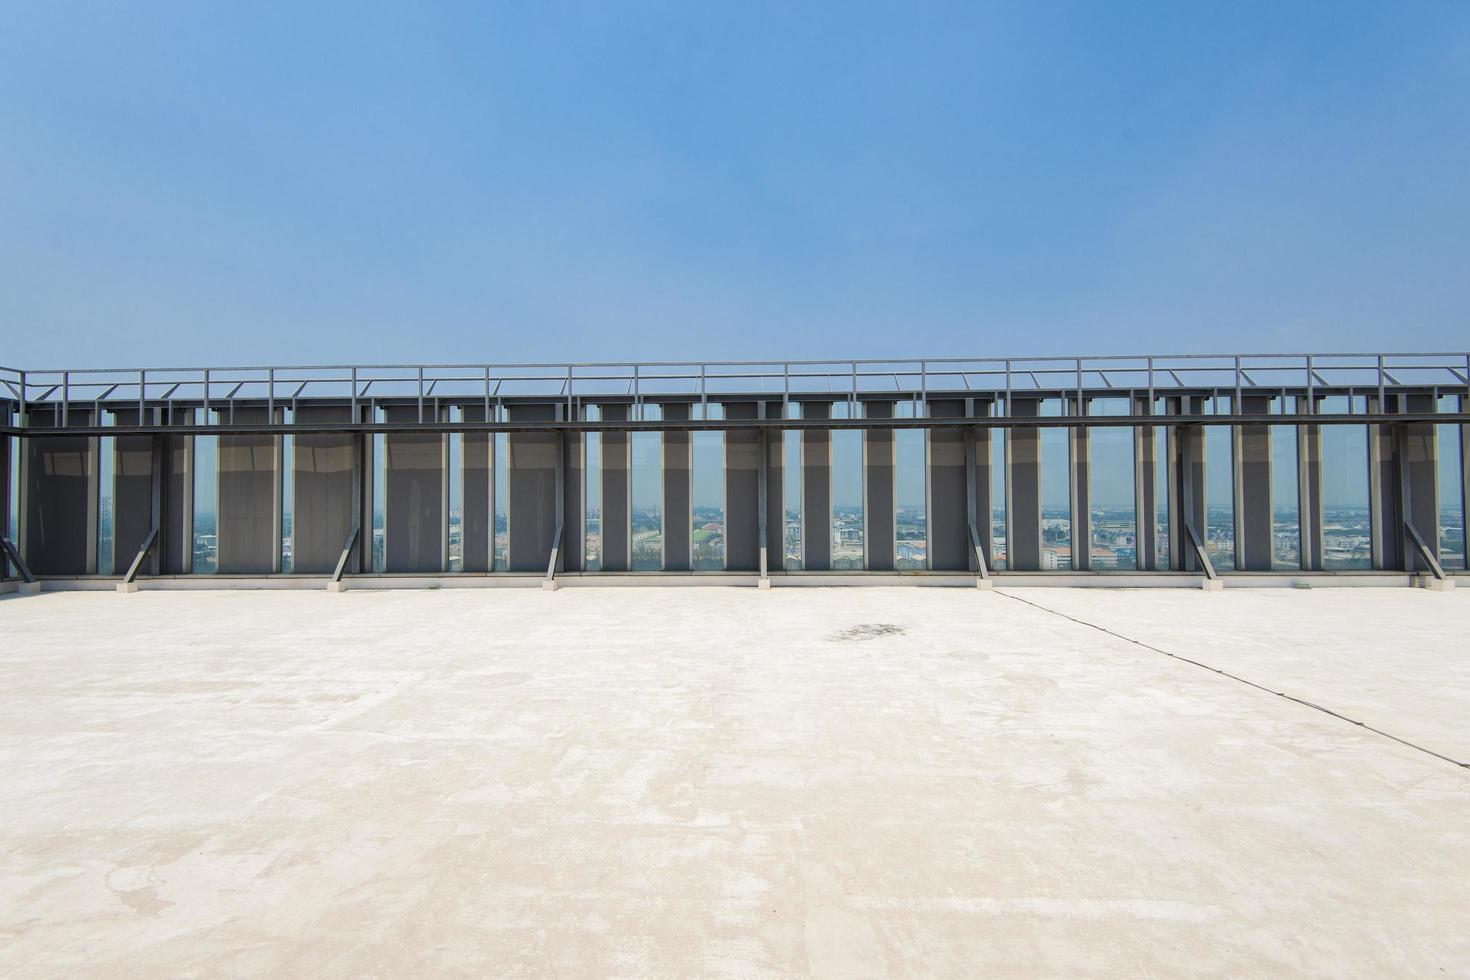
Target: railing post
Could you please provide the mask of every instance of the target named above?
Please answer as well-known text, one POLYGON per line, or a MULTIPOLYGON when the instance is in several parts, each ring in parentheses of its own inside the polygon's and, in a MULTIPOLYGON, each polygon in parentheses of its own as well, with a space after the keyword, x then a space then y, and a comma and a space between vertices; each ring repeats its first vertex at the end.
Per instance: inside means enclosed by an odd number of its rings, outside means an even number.
POLYGON ((203 382, 202 417, 199 424, 210 425, 210 369, 206 368, 203 372, 203 382))
POLYGON ((420 365, 417 370, 417 411, 418 421, 421 425, 423 421, 424 381, 424 369, 420 365))
POLYGON ((350 397, 351 413, 352 423, 357 424, 360 420, 358 415, 357 402, 357 369, 355 366, 350 369, 350 377, 351 393, 350 397))
MULTIPOLYGON (((146 410, 146 370, 139 370, 138 424, 140 427, 146 424, 145 414, 146 410)), ((100 425, 100 415, 97 421, 100 425)))
POLYGON ((1315 414, 1315 374, 1313 360, 1313 355, 1306 355, 1307 378, 1307 405, 1305 414, 1315 414))
POLYGON ((63 372, 62 387, 61 424, 63 428, 69 426, 69 372, 63 372))

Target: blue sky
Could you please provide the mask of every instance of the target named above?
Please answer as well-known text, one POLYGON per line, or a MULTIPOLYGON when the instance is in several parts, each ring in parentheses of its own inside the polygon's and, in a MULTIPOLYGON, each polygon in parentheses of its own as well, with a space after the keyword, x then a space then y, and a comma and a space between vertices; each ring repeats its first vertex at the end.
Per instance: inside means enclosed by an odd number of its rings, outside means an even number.
POLYGON ((840 4, 0 4, 0 363, 27 365, 868 356, 1466 347, 1470 267, 1470 3, 840 4))

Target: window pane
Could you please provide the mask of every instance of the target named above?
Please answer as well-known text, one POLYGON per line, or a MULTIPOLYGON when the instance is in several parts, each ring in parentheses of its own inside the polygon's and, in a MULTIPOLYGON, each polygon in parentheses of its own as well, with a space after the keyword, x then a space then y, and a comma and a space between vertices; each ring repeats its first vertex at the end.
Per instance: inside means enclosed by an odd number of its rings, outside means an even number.
POLYGON ((1295 426, 1279 425, 1270 428, 1271 452, 1272 568, 1286 570, 1301 568, 1301 561, 1297 455, 1297 430, 1295 426))
MULTIPOLYGON (((447 462, 448 498, 447 516, 448 572, 463 572, 463 484, 464 478, 463 433, 448 433, 447 462)), ((457 406, 451 408, 451 421, 462 421, 462 410, 457 406)))
MULTIPOLYGON (((386 567, 386 524, 385 517, 386 495, 386 442, 384 433, 374 433, 373 438, 372 540, 371 553, 372 571, 382 573, 386 567)), ((375 413, 381 422, 382 409, 378 408, 375 413)))
POLYGON ((632 432, 631 437, 631 498, 632 570, 661 570, 663 566, 662 505, 663 484, 662 465, 662 432, 632 432))
POLYGON ((1168 430, 1161 426, 1154 429, 1154 495, 1157 526, 1156 531, 1156 568, 1161 569, 1170 569, 1168 490, 1169 460, 1168 447, 1168 430))
MULTIPOLYGON (((1067 570, 1073 568, 1072 555, 1069 430, 1059 428, 1040 429, 1042 521, 1042 568, 1046 570, 1067 570)), ((1041 415, 1058 416, 1062 414, 1060 400, 1048 399, 1041 405, 1041 415)))
MULTIPOLYGON (((584 565, 587 571, 600 571, 602 566, 601 559, 601 463, 602 459, 601 432, 587 432, 584 437, 584 498, 586 502, 584 514, 584 565)), ((589 421, 600 421, 600 407, 593 405, 586 408, 586 416, 589 421)))
POLYGON ((206 574, 215 573, 217 558, 217 521, 216 517, 218 482, 218 436, 195 436, 194 461, 192 572, 206 574))
POLYGON ((1235 549, 1232 430, 1231 426, 1205 426, 1205 467, 1206 551, 1217 571, 1233 570, 1235 566, 1235 549))
MULTIPOLYGON (((279 437, 280 449, 281 512, 280 571, 287 574, 292 573, 294 565, 293 505, 294 501, 294 436, 287 434, 279 437)), ((294 418, 291 408, 284 408, 282 412, 284 424, 290 424, 294 418)))
MULTIPOLYGON (((116 452, 115 437, 103 436, 98 439, 99 465, 97 535, 97 574, 114 575, 114 508, 116 452)), ((101 411, 101 425, 109 427, 115 424, 115 418, 112 412, 101 411)))
MULTIPOLYGON (((894 431, 895 449, 895 567, 899 569, 928 569, 927 531, 927 431, 922 429, 898 429, 894 431)), ((911 419, 915 414, 914 402, 900 402, 896 408, 896 416, 911 419)))
POLYGON ((691 442, 692 469, 691 478, 692 510, 692 567, 696 570, 723 570, 725 566, 725 485, 724 480, 725 434, 717 431, 694 431, 691 442))
MULTIPOLYGON (((801 570, 803 550, 802 525, 801 432, 787 430, 783 435, 783 503, 784 515, 782 567, 788 571, 801 570)), ((797 407, 794 403, 791 408, 797 407)))
MULTIPOLYGON (((1134 429, 1119 427, 1095 427, 1089 434, 1090 465, 1089 474, 1090 558, 1094 569, 1137 569, 1137 528, 1134 477, 1134 429)), ((1130 404, 1127 398, 1094 399, 1089 408, 1090 415, 1129 415, 1130 404)))
MULTIPOLYGON (((835 430, 830 431, 831 475, 831 569, 836 570, 862 570, 865 566, 863 493, 863 439, 861 430, 835 430)), ((846 401, 832 405, 832 418, 847 418, 850 406, 846 401)))
POLYGON ((494 453, 494 571, 508 571, 509 522, 508 517, 509 489, 509 462, 508 433, 495 434, 494 453))
MULTIPOLYGON (((1439 559, 1442 566, 1459 570, 1466 569, 1465 507, 1463 481, 1461 424, 1445 423, 1436 426, 1437 441, 1440 539, 1439 544, 1439 559)), ((1440 399, 1439 411, 1444 412, 1458 412, 1458 396, 1445 396, 1440 399)))
POLYGON ((1003 570, 1007 567, 1006 498, 1006 475, 1007 431, 1003 429, 993 429, 991 439, 991 497, 992 567, 997 570, 1003 570))
MULTIPOLYGON (((1369 494, 1368 438, 1366 425, 1323 425, 1320 430, 1322 458, 1321 471, 1323 519, 1323 569, 1328 570, 1370 569, 1372 565, 1372 539, 1369 494)), ((1346 397, 1324 398, 1322 410, 1323 414, 1343 414, 1349 410, 1346 397)))

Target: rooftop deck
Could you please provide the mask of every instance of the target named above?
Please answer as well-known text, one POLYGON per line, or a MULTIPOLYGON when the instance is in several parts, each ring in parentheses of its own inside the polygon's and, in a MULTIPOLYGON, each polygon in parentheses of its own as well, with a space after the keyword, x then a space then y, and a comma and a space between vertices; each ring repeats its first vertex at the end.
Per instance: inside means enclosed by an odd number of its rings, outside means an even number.
POLYGON ((907 976, 1232 974, 1455 975, 1468 972, 1470 769, 1470 594, 1397 589, 1200 591, 977 590, 685 589, 528 591, 57 593, 0 599, 0 813, 0 973, 23 975, 907 976))

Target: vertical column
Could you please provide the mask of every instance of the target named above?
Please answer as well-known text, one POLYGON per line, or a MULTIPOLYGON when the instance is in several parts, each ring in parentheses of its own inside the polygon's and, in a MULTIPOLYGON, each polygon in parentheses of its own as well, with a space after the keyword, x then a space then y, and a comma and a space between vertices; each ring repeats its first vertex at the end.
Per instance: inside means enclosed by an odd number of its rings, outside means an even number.
MULTIPOLYGON (((12 437, 0 434, 0 537, 9 537, 10 496, 12 491, 10 483, 11 465, 10 467, 12 437)), ((15 574, 6 554, 0 548, 0 580, 15 574)), ((0 420, 9 421, 11 417, 8 408, 0 407, 0 420)))
MULTIPOLYGON (((1322 570, 1324 557, 1323 530, 1322 438, 1320 424, 1297 425, 1298 504, 1300 519, 1300 547, 1303 570, 1322 570)), ((1308 410, 1307 395, 1297 398, 1298 412, 1308 410)))
MULTIPOLYGON (((22 440, 24 489, 23 543, 17 545, 31 571, 37 575, 77 575, 90 573, 96 560, 97 440, 87 436, 30 436, 22 440)), ((60 425, 61 415, 57 409, 50 418, 33 408, 29 424, 37 426, 60 425)), ((68 413, 68 425, 91 425, 92 412, 74 407, 68 413)))
MULTIPOLYGON (((1090 470, 1090 429, 1079 425, 1069 429, 1069 491, 1072 527, 1072 566, 1075 571, 1091 571, 1090 470)), ((1064 400, 1071 404, 1073 413, 1079 416, 1087 414, 1087 400, 1073 397, 1064 400)))
MULTIPOLYGON (((728 429, 725 435, 726 569, 732 571, 755 571, 759 569, 759 437, 755 429, 728 429)), ((724 402, 724 412, 727 420, 756 420, 761 408, 756 402, 724 402)))
MULTIPOLYGON (((492 458, 493 434, 485 431, 471 432, 463 433, 462 446, 463 457, 462 542, 463 571, 473 573, 489 572, 492 567, 492 458)), ((471 423, 487 422, 485 405, 464 405, 464 421, 471 423)))
MULTIPOLYGON (((509 460, 509 571, 545 573, 550 558, 557 517, 557 456, 559 444, 557 432, 512 432, 508 438, 509 460)), ((549 422, 558 419, 560 405, 553 404, 510 405, 509 420, 513 422, 549 422)))
MULTIPOLYGON (((1020 571, 1037 571, 1041 569, 1041 450, 1040 429, 1032 427, 1016 427, 1009 430, 1007 438, 1007 502, 1006 511, 1009 569, 1020 571)), ((1040 412, 1039 399, 1012 396, 1008 409, 1011 415, 1018 418, 1036 417, 1040 412)))
MULTIPOLYGON (((1401 509, 1422 537, 1434 557, 1438 560, 1440 543, 1437 445, 1435 425, 1431 422, 1414 422, 1403 425, 1402 432, 1403 461, 1401 471, 1401 509)), ((1437 407, 1433 395, 1416 393, 1406 396, 1406 412, 1433 413, 1437 407)), ((1406 541, 1406 570, 1428 571, 1427 567, 1414 546, 1406 541)))
MULTIPOLYGON (((155 549, 159 559, 157 573, 168 575, 188 574, 192 566, 194 464, 194 436, 169 434, 158 437, 163 441, 164 476, 161 539, 155 549)), ((188 425, 194 423, 194 409, 176 411, 172 424, 188 425)))
MULTIPOLYGON (((276 567, 280 546, 276 525, 277 484, 277 437, 267 434, 222 434, 218 440, 218 462, 217 569, 220 574, 270 574, 276 567)), ((234 411, 234 424, 264 424, 269 421, 266 407, 241 407, 234 411)))
MULTIPOLYGON (((387 572, 438 573, 444 571, 446 519, 444 494, 446 459, 444 434, 437 432, 389 432, 384 437, 385 465, 385 499, 383 511, 385 526, 385 567, 387 572)), ((419 418, 417 405, 389 406, 384 412, 388 423, 418 422, 419 418)), ((426 408, 425 421, 432 419, 426 408)))
MULTIPOLYGON (((1156 442, 1154 426, 1134 426, 1133 435, 1135 470, 1135 497, 1136 543, 1139 570, 1146 571, 1158 570, 1157 542, 1158 522, 1158 503, 1156 495, 1158 461, 1156 457, 1156 442)), ((1151 415, 1154 409, 1147 398, 1134 398, 1132 410, 1134 415, 1151 415)))
MULTIPOLYGON (((807 429, 802 431, 803 543, 803 566, 806 570, 825 571, 831 568, 831 431, 823 429, 807 429)), ((802 419, 830 419, 830 404, 805 401, 802 405, 802 419)))
MULTIPOLYGON (((930 570, 969 571, 971 561, 968 522, 969 506, 966 499, 969 488, 966 476, 965 434, 963 428, 936 428, 928 430, 928 511, 927 515, 929 563, 930 570)), ((962 400, 931 399, 928 404, 930 418, 964 418, 966 404, 962 400)))
MULTIPOLYGON (((665 430, 662 441, 663 462, 664 528, 664 569, 670 571, 689 571, 692 566, 691 535, 692 530, 691 435, 689 431, 665 430)), ((668 403, 661 406, 664 421, 687 421, 690 417, 690 406, 686 403, 668 403)))
MULTIPOLYGON (((1370 490, 1374 567, 1378 569, 1420 570, 1423 564, 1410 540, 1405 521, 1411 522, 1434 554, 1438 556, 1439 535, 1438 518, 1437 457, 1434 424, 1425 422, 1399 423, 1384 421, 1369 426, 1370 490)), ((1376 399, 1369 400, 1375 410, 1387 415, 1396 405, 1409 412, 1433 412, 1435 405, 1431 394, 1414 393, 1391 396, 1388 406, 1376 406, 1376 399)))
MULTIPOLYGON (((333 572, 356 519, 358 465, 356 439, 353 433, 302 432, 294 435, 292 461, 293 571, 298 574, 323 574, 333 572)), ((351 406, 302 405, 294 413, 294 425, 347 423, 351 421, 351 406)), ((349 556, 348 571, 357 572, 354 556, 349 556)))
MULTIPOLYGON (((896 483, 895 456, 895 434, 893 429, 870 429, 864 431, 864 474, 865 488, 864 527, 867 569, 890 570, 895 569, 896 549, 895 506, 896 483)), ((894 415, 895 403, 890 401, 872 401, 863 403, 864 417, 889 419, 894 415)))
MULTIPOLYGON (((601 518, 602 540, 602 567, 604 571, 626 571, 631 568, 630 501, 631 494, 630 477, 630 438, 627 432, 605 431, 602 436, 602 497, 601 518)), ((605 404, 600 407, 603 421, 628 421, 630 408, 625 404, 605 404)))
MULTIPOLYGON (((1236 496, 1235 517, 1236 559, 1238 568, 1250 571, 1269 571, 1272 567, 1271 445, 1272 441, 1271 427, 1265 423, 1235 426, 1234 483, 1236 496)), ((1240 414, 1268 416, 1270 409, 1270 400, 1267 396, 1248 395, 1241 397, 1240 414)))

